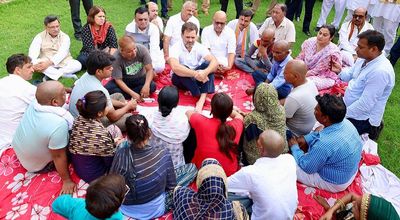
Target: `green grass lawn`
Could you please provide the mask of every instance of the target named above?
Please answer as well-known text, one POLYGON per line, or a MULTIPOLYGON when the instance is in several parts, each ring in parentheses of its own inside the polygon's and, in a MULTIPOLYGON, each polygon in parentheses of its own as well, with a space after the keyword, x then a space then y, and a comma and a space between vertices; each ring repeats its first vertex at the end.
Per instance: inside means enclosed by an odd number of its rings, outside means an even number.
MULTIPOLYGON (((81 41, 76 41, 73 37, 73 30, 70 18, 70 14, 68 1, 58 0, 15 0, 9 3, 0 4, 0 13, 2 17, 0 20, 0 62, 3 66, 0 69, 0 77, 6 76, 5 64, 6 60, 11 54, 18 53, 28 53, 29 46, 34 36, 38 33, 43 30, 43 20, 46 15, 53 14, 60 16, 61 22, 61 29, 71 37, 71 52, 74 57, 77 56, 81 47, 81 41)), ((400 156, 400 133, 396 132, 396 128, 400 128, 400 117, 398 116, 400 111, 400 90, 398 85, 400 81, 398 76, 396 79, 396 85, 388 102, 384 117, 385 123, 385 127, 381 136, 378 142, 379 146, 379 152, 383 165, 393 172, 400 177, 400 166, 396 165, 400 156)), ((116 30, 118 36, 122 36, 126 25, 132 20, 134 11, 139 5, 139 0, 94 0, 95 3, 104 7, 107 13, 107 19, 112 23, 116 30)), ((206 16, 199 11, 199 18, 202 27, 211 24, 212 14, 220 8, 219 0, 211 0, 210 16, 206 16)), ((301 44, 307 37, 301 32, 302 22, 295 22, 297 32, 296 41, 292 53, 296 56, 299 52, 301 44)), ((263 0, 260 7, 253 20, 256 23, 262 23, 265 18, 265 14, 269 1, 263 0)), ((315 5, 311 29, 314 29, 320 13, 322 0, 318 0, 315 5)), ((170 16, 179 13, 183 0, 173 0, 173 11, 169 12, 170 16)), ((234 8, 234 1, 231 0, 228 9, 228 20, 234 19, 236 12, 234 8)), ((74 82, 70 79, 62 79, 61 81, 66 85, 70 86, 74 82)), ((81 6, 81 16, 84 24, 86 20, 86 16, 81 6)), ((327 22, 332 22, 334 10, 332 10, 327 22)), ((400 71, 400 64, 399 61, 394 71, 397 73, 400 71)), ((41 79, 41 75, 35 74, 33 79, 41 79)))

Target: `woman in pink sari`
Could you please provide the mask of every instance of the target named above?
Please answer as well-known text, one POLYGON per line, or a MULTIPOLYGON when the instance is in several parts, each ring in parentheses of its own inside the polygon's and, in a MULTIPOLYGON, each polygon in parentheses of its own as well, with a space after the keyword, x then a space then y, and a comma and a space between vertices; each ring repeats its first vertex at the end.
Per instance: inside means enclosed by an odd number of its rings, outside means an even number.
POLYGON ((296 59, 303 60, 306 64, 308 68, 307 79, 313 81, 319 90, 327 89, 333 86, 339 78, 336 73, 331 70, 332 62, 336 62, 342 65, 342 60, 339 48, 333 43, 330 41, 333 39, 335 32, 334 26, 330 25, 323 25, 320 29, 316 37, 309 38, 302 44, 300 53, 296 59))

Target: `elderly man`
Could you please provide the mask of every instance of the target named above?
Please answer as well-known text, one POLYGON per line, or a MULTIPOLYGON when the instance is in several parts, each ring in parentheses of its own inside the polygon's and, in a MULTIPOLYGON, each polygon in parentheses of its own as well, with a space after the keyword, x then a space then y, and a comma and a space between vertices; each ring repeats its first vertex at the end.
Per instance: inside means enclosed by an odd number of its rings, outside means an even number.
POLYGON ((286 64, 284 71, 284 77, 287 83, 289 83, 294 87, 287 97, 284 104, 286 116, 286 124, 288 129, 296 136, 305 135, 309 133, 315 125, 316 119, 314 115, 314 109, 317 103, 314 96, 318 95, 318 91, 315 85, 312 81, 306 79, 307 67, 303 61, 299 60, 291 60, 286 64))
POLYGON ((357 35, 367 30, 373 30, 372 25, 366 21, 367 15, 367 10, 364 8, 357 8, 354 12, 353 17, 351 21, 343 23, 339 31, 339 39, 338 46, 341 51, 342 56, 346 56, 350 60, 356 60, 357 58, 356 50, 358 39, 357 35))
POLYGON ((107 83, 105 87, 109 92, 110 94, 117 93, 122 93, 126 99, 134 98, 139 101, 147 97, 156 90, 156 85, 152 80, 154 75, 149 52, 142 44, 136 44, 134 39, 132 36, 126 35, 119 39, 119 50, 113 55, 116 59, 113 63, 112 78, 114 79, 107 83))
POLYGON ((157 74, 158 73, 163 71, 165 67, 165 62, 163 54, 159 47, 160 39, 160 33, 158 27, 149 21, 149 12, 147 8, 142 6, 135 10, 135 16, 134 21, 127 25, 125 30, 127 34, 133 36, 136 43, 143 45, 150 53, 151 58, 152 62, 152 66, 157 74))
POLYGON ((197 102, 195 110, 201 113, 205 101, 207 93, 213 93, 215 89, 214 86, 214 72, 217 68, 218 63, 216 59, 205 46, 197 42, 198 27, 192 22, 187 22, 182 27, 181 33, 183 41, 179 42, 172 47, 172 51, 174 52, 169 59, 168 62, 171 67, 173 72, 172 79, 172 83, 179 88, 185 90, 189 90, 193 96, 200 98, 197 102))
POLYGON ((30 57, 23 54, 14 54, 7 59, 6 68, 9 75, 1 79, 0 80, 0 121, 0 150, 11 145, 12 138, 27 107, 35 98, 36 87, 27 81, 31 79, 34 69, 30 57))
POLYGON ((226 17, 226 13, 222 11, 216 11, 213 17, 213 24, 204 28, 201 36, 201 40, 202 44, 208 48, 213 56, 217 59, 218 63, 216 74, 223 74, 232 68, 234 63, 235 57, 236 44, 234 32, 229 27, 225 27, 227 18, 226 17))
MULTIPOLYGON (((263 71, 255 71, 252 75, 257 87, 262 82, 270 83, 274 86, 278 93, 278 99, 280 100, 286 98, 290 92, 292 87, 290 84, 285 81, 284 74, 284 70, 286 65, 292 58, 290 55, 290 49, 289 44, 286 40, 275 41, 272 51, 274 60, 274 62, 270 72, 266 73, 263 71)), ((246 94, 251 95, 254 93, 254 88, 246 89, 246 94)))
POLYGON ((61 107, 65 104, 66 94, 64 87, 59 81, 48 81, 38 85, 36 93, 36 97, 37 101, 32 102, 26 111, 15 133, 12 143, 13 148, 18 158, 22 165, 28 172, 41 173, 46 173, 56 169, 63 182, 61 193, 72 194, 75 190, 75 184, 71 179, 69 174, 66 150, 68 143, 68 134, 69 126, 72 126, 73 119, 69 112, 61 107))
POLYGON ((358 46, 356 50, 358 58, 355 63, 351 68, 341 69, 338 63, 332 63, 332 70, 339 73, 340 79, 349 83, 344 95, 344 101, 347 107, 346 117, 352 122, 357 129, 359 134, 368 133, 371 139, 377 140, 383 125, 382 120, 386 104, 389 97, 395 84, 395 75, 392 65, 382 52, 385 45, 385 40, 382 34, 373 30, 368 30, 358 35, 358 46))
POLYGON ((289 43, 291 47, 294 42, 295 42, 296 34, 295 28, 293 22, 289 20, 289 19, 284 16, 286 16, 287 8, 285 4, 278 4, 273 8, 271 17, 267 18, 259 30, 259 34, 261 35, 263 31, 267 28, 271 28, 271 29, 275 30, 275 40, 285 40, 289 43))
POLYGON ((170 17, 166 25, 164 32, 163 47, 165 60, 169 60, 168 59, 171 54, 169 52, 172 46, 176 43, 182 41, 181 35, 181 31, 182 25, 186 22, 190 22, 194 23, 197 27, 199 29, 200 29, 200 25, 199 20, 195 17, 193 15, 197 7, 197 4, 191 1, 187 1, 183 4, 181 12, 175 15, 170 17))
POLYGON ((149 12, 149 18, 150 22, 156 25, 159 29, 160 33, 163 33, 164 29, 164 24, 161 18, 161 17, 158 16, 158 10, 159 12, 158 5, 155 3, 150 1, 150 2, 147 3, 147 7, 149 12))
POLYGON ((77 79, 75 73, 81 70, 81 65, 78 61, 73 59, 69 51, 70 47, 70 37, 60 30, 60 22, 57 16, 50 15, 45 17, 44 22, 45 30, 42 32, 36 35, 31 44, 29 50, 29 55, 31 58, 34 65, 34 70, 37 72, 41 72, 45 74, 45 79, 57 80, 62 76, 64 77, 77 79))
POLYGON ((113 62, 116 59, 111 55, 103 51, 96 50, 90 53, 87 61, 88 67, 87 72, 78 80, 77 80, 73 89, 70 97, 69 110, 75 118, 79 115, 76 105, 77 101, 89 92, 97 90, 101 91, 106 95, 107 99, 107 103, 108 111, 106 117, 103 121, 103 124, 108 125, 113 121, 122 131, 126 131, 125 123, 125 119, 131 114, 126 114, 136 109, 137 104, 135 100, 131 100, 127 102, 124 100, 117 100, 111 98, 107 89, 102 86, 101 81, 109 77, 110 77, 113 70, 113 62))
POLYGON ((345 117, 346 111, 346 107, 341 97, 326 94, 323 96, 316 96, 317 104, 315 108, 315 116, 318 122, 324 126, 323 130, 313 132, 307 135, 296 138, 292 137, 288 141, 292 153, 298 165, 297 172, 297 177, 298 181, 306 185, 314 187, 335 193, 345 190, 353 181, 356 175, 361 157, 362 145, 361 139, 353 125, 345 117))
POLYGON ((253 201, 251 220, 278 219, 293 219, 297 206, 298 200, 296 182, 296 163, 293 157, 289 154, 283 154, 284 150, 284 139, 280 134, 273 130, 267 130, 261 133, 257 141, 257 147, 259 148, 261 157, 253 164, 242 168, 237 172, 229 177, 227 183, 229 192, 235 192, 246 193, 250 195, 253 201))
POLYGON ((254 14, 251 10, 245 9, 243 10, 242 10, 240 14, 239 19, 236 19, 229 22, 227 26, 233 30, 235 34, 236 42, 236 59, 240 58, 244 59, 245 55, 251 46, 253 42, 255 42, 258 38, 259 37, 256 25, 252 22, 252 19, 254 14))
POLYGON ((268 28, 263 31, 260 38, 255 41, 247 52, 244 59, 240 58, 236 58, 235 63, 236 67, 248 73, 252 73, 257 70, 261 71, 266 73, 270 71, 272 64, 273 55, 272 54, 272 48, 274 44, 275 38, 275 30, 268 28), (253 55, 255 57, 253 60, 253 55))
POLYGON ((346 4, 346 0, 323 0, 321 12, 320 16, 317 22, 317 26, 315 30, 319 32, 320 27, 323 25, 327 24, 326 21, 330 11, 332 8, 334 4, 335 7, 335 16, 333 22, 331 23, 335 28, 337 31, 339 28, 339 26, 342 19, 342 17, 344 13, 346 4))

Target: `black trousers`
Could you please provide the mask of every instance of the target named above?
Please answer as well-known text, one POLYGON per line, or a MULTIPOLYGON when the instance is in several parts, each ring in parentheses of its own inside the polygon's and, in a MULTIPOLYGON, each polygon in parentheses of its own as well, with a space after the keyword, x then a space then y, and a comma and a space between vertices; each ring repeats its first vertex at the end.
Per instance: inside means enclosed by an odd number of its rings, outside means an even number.
MULTIPOLYGON (((161 16, 164 17, 167 15, 168 11, 167 0, 161 0, 161 16)), ((149 0, 151 1, 157 4, 158 4, 158 0, 149 0)))
MULTIPOLYGON (((305 15, 303 21, 303 31, 309 31, 310 29, 310 25, 312 18, 313 8, 316 0, 305 0, 305 15)), ((302 1, 300 0, 286 0, 286 2, 285 4, 287 5, 288 9, 286 16, 289 19, 293 21, 296 11, 301 7, 302 1)))
MULTIPOLYGON (((80 2, 81 0, 69 0, 71 14, 71 18, 74 30, 75 35, 79 35, 81 33, 82 23, 81 25, 80 12, 80 2)), ((83 5, 86 13, 86 16, 91 8, 92 8, 93 4, 93 0, 82 0, 83 5)))
MULTIPOLYGON (((239 16, 241 12, 243 9, 243 0, 234 0, 236 11, 236 18, 239 18, 239 16)), ((222 11, 227 12, 227 8, 228 6, 229 0, 220 0, 221 8, 222 11)))
POLYGON ((393 66, 394 66, 398 59, 399 59, 400 55, 400 37, 399 37, 396 42, 391 49, 390 54, 390 61, 393 66))

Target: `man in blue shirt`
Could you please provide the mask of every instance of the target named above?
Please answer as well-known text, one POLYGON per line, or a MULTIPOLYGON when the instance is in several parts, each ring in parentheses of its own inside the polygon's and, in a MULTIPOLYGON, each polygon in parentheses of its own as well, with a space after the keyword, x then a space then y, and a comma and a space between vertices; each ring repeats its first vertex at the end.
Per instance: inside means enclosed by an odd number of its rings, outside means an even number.
POLYGON ((370 139, 377 140, 383 125, 382 120, 386 104, 395 83, 395 77, 393 68, 390 62, 382 52, 385 45, 384 36, 379 32, 372 30, 368 30, 358 35, 359 40, 356 50, 358 58, 353 66, 350 68, 342 70, 336 63, 332 65, 332 69, 339 74, 341 80, 350 82, 349 83, 344 96, 344 101, 347 107, 346 117, 356 127, 359 134, 369 133, 370 139))
MULTIPOLYGON (((272 48, 272 52, 274 61, 269 73, 264 73, 263 71, 257 70, 252 73, 253 78, 255 82, 256 86, 263 82, 270 83, 274 86, 278 93, 278 99, 283 99, 287 97, 291 90, 292 86, 285 81, 284 74, 284 69, 286 65, 292 58, 290 55, 290 47, 288 42, 284 40, 280 40, 275 42, 272 48)), ((246 90, 246 94, 250 95, 254 93, 254 88, 250 88, 246 90)))
POLYGON ((293 156, 297 163, 297 179, 304 184, 310 186, 336 193, 344 190, 351 184, 355 177, 358 169, 358 165, 361 158, 362 144, 361 139, 357 132, 356 128, 345 118, 346 111, 346 107, 343 100, 339 97, 326 94, 323 96, 317 96, 316 99, 318 103, 314 112, 316 120, 324 126, 323 130, 311 132, 310 134, 296 138, 292 137, 288 141, 293 156))

